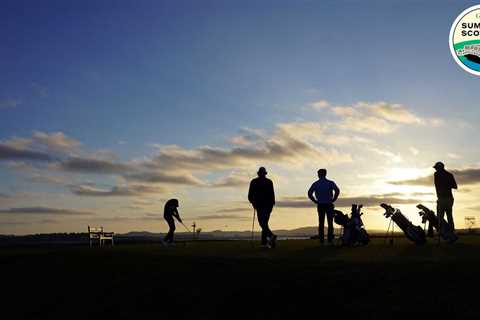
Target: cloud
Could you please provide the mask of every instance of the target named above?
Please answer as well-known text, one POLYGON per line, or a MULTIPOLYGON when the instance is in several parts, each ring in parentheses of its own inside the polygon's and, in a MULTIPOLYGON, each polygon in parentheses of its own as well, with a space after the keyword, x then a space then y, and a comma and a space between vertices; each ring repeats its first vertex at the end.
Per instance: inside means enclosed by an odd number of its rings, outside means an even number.
POLYGON ((49 184, 56 185, 61 185, 65 184, 67 180, 65 177, 61 176, 57 176, 45 175, 36 173, 32 176, 27 178, 27 181, 35 183, 49 184))
POLYGON ((463 157, 459 155, 454 153, 447 153, 447 156, 452 159, 460 159, 463 157))
POLYGON ((39 131, 34 131, 31 137, 27 138, 18 137, 14 137, 4 142, 5 145, 18 149, 24 150, 39 151, 50 153, 55 153, 70 154, 76 151, 81 144, 80 142, 65 135, 64 133, 60 132, 47 133, 39 131))
POLYGON ((377 148, 370 148, 370 150, 382 156, 386 157, 386 159, 396 163, 402 162, 403 160, 403 158, 399 155, 386 150, 384 150, 377 148))
POLYGON ((38 131, 35 131, 32 136, 32 143, 38 145, 44 146, 46 149, 52 151, 50 152, 70 153, 77 150, 77 149, 81 144, 80 142, 74 139, 70 138, 63 133, 62 132, 46 133, 38 131))
MULTIPOLYGON (((371 195, 351 197, 340 197, 335 203, 335 207, 349 207, 353 204, 362 204, 366 207, 371 207, 378 206, 382 203, 397 204, 416 204, 420 203, 424 200, 412 197, 408 198, 399 198, 404 194, 396 193, 391 193, 389 194, 371 195)), ((308 199, 307 196, 298 196, 296 197, 286 197, 276 202, 276 207, 291 208, 314 208, 315 204, 308 199)))
POLYGON ((243 212, 252 211, 252 209, 251 208, 239 207, 237 208, 233 208, 219 209, 214 212, 219 213, 228 213, 239 212, 243 212))
POLYGON ((414 156, 417 156, 419 154, 419 150, 414 147, 410 147, 409 150, 414 156))
POLYGON ((328 101, 324 100, 320 100, 313 102, 308 105, 313 109, 318 110, 322 110, 330 106, 330 103, 328 101))
POLYGON ((196 217, 195 220, 232 220, 243 221, 250 220, 250 218, 245 216, 238 215, 232 214, 226 214, 224 215, 207 215, 196 217))
POLYGON ((92 174, 122 174, 131 171, 132 169, 129 165, 119 162, 92 158, 78 157, 73 157, 57 164, 58 168, 64 171, 81 173, 92 174))
POLYGON ((52 157, 48 154, 44 152, 29 150, 19 149, 8 145, 4 143, 0 143, 0 160, 21 160, 44 161, 51 161, 52 157))
POLYGON ((2 99, 4 100, 0 100, 0 109, 14 108, 18 106, 20 103, 20 101, 16 99, 2 99))
POLYGON ((18 160, 41 161, 52 161, 55 159, 59 159, 62 154, 73 154, 80 145, 80 142, 67 136, 61 132, 47 133, 35 131, 31 137, 27 138, 15 137, 5 141, 0 142, 0 160, 18 160))
POLYGON ((41 219, 43 220, 36 221, 35 224, 55 224, 59 222, 58 220, 50 219, 41 219))
MULTIPOLYGON (((468 169, 456 169, 448 170, 454 175, 456 182, 460 185, 468 185, 480 183, 480 168, 470 168, 468 169)), ((425 186, 433 186, 434 182, 433 175, 424 176, 412 179, 403 180, 395 181, 390 181, 387 183, 394 185, 402 185, 425 186)))
POLYGON ((359 102, 349 106, 333 106, 322 100, 318 107, 313 109, 322 109, 329 108, 332 113, 341 118, 341 122, 337 126, 344 130, 373 133, 389 133, 395 130, 401 125, 423 125, 438 126, 443 124, 443 120, 438 118, 424 118, 417 115, 401 104, 393 104, 385 102, 359 102))
POLYGON ((351 158, 349 154, 342 154, 334 149, 330 149, 320 146, 321 132, 311 130, 320 128, 318 124, 308 123, 288 123, 277 125, 273 133, 269 136, 261 137, 256 141, 244 146, 237 146, 230 148, 224 148, 205 146, 192 149, 187 149, 174 145, 161 147, 153 158, 143 163, 146 168, 171 171, 187 170, 207 172, 211 171, 229 169, 248 168, 259 163, 272 162, 281 165, 288 166, 300 164, 307 160, 326 164, 350 162, 351 158))
POLYGON ((176 175, 165 174, 161 172, 149 171, 144 172, 140 172, 126 175, 125 177, 127 180, 134 181, 149 183, 155 183, 178 184, 183 185, 202 186, 206 184, 191 174, 187 173, 184 173, 176 175))
POLYGON ((363 109, 373 115, 384 119, 394 123, 413 124, 420 124, 425 123, 423 119, 417 116, 403 106, 399 104, 390 104, 385 102, 369 103, 361 102, 356 105, 357 109, 363 109))
POLYGON ((264 130, 248 128, 242 128, 239 135, 234 137, 230 139, 230 142, 235 145, 239 145, 244 146, 252 144, 259 140, 264 138, 266 136, 266 132, 264 130))
MULTIPOLYGON (((227 170, 250 170, 254 167, 271 163, 282 166, 288 167, 301 165, 307 161, 314 161, 325 164, 351 162, 350 154, 342 154, 335 149, 322 146, 330 140, 324 133, 324 129, 320 124, 311 122, 279 123, 269 135, 263 130, 244 128, 233 147, 222 147, 202 146, 190 149, 174 145, 157 147, 156 155, 150 158, 123 162, 110 152, 101 151, 87 155, 76 155, 81 143, 60 132, 48 133, 37 131, 29 138, 20 138, 16 137, 2 143, 0 150, 0 159, 17 160, 29 159, 51 161, 48 169, 72 173, 117 175, 124 178, 128 181, 146 184, 175 184, 192 186, 219 187, 234 187, 248 183, 249 178, 236 172, 209 183, 198 178, 195 174, 204 174, 227 170)), ((90 194, 115 195, 130 192, 124 189, 96 190, 73 188, 74 193, 83 195, 90 194)), ((53 180, 38 177, 33 180, 53 180)))
POLYGON ((87 211, 82 211, 67 209, 62 209, 46 207, 19 207, 17 208, 12 208, 8 209, 0 210, 0 213, 9 214, 18 214, 16 215, 25 214, 35 214, 43 215, 41 214, 50 215, 78 215, 82 216, 89 215, 93 215, 95 214, 87 211))
POLYGON ((225 177, 219 179, 211 184, 210 183, 210 187, 217 188, 231 187, 246 186, 250 183, 251 177, 244 173, 238 173, 234 172, 229 175, 225 177))
POLYGON ((72 193, 79 196, 102 197, 134 196, 146 194, 153 194, 164 193, 165 189, 158 187, 143 185, 121 186, 116 186, 106 189, 97 187, 93 185, 87 184, 81 185, 71 185, 70 189, 72 193))

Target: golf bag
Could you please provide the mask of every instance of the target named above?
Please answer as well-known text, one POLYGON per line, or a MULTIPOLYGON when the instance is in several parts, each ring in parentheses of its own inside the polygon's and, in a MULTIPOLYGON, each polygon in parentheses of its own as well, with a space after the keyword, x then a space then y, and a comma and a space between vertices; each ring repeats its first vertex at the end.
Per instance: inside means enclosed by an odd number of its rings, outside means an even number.
POLYGON ((391 218, 400 228, 404 233, 408 239, 412 241, 418 245, 422 245, 426 243, 426 238, 425 231, 419 226, 415 226, 403 215, 399 209, 396 209, 389 205, 384 203, 380 205, 385 211, 384 216, 387 218, 391 218))
POLYGON ((458 240, 458 237, 453 230, 451 230, 447 222, 442 218, 440 222, 441 227, 439 229, 439 219, 434 212, 423 205, 420 204, 416 207, 421 210, 418 214, 422 217, 422 221, 424 224, 428 222, 428 229, 427 236, 433 237, 433 229, 437 230, 441 238, 450 243, 452 243, 458 240))
POLYGON ((361 212, 362 205, 352 204, 352 211, 350 217, 342 212, 338 210, 334 210, 334 222, 343 227, 342 241, 342 245, 349 246, 358 244, 362 245, 366 245, 370 242, 370 238, 366 230, 365 230, 363 222, 361 218, 362 213, 361 212))

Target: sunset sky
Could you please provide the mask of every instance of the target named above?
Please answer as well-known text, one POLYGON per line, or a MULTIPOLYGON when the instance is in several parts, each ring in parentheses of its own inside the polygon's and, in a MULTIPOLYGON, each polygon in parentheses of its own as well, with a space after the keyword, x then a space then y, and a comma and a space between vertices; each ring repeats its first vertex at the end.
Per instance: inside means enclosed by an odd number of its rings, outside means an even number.
POLYGON ((270 223, 274 230, 317 225, 316 209, 305 196, 319 168, 326 168, 342 191, 337 205, 342 211, 353 202, 366 205, 364 220, 367 229, 384 229, 388 224, 379 205, 383 201, 400 208, 417 225, 421 220, 413 206, 421 202, 434 209, 433 163, 443 161, 456 178, 460 188, 455 194, 454 214, 458 228, 464 226, 464 216, 476 216, 480 211, 480 158, 478 94, 480 79, 463 71, 452 59, 448 45, 450 27, 457 15, 476 1, 363 1, 13 1, 0 3, 0 39, 0 234, 86 231, 87 225, 100 225, 117 233, 139 230, 163 232, 168 228, 162 218, 164 202, 173 196, 181 201, 179 211, 187 223, 195 222, 204 230, 249 230, 253 213, 246 198, 249 183, 260 165, 266 167, 275 185, 277 203, 270 223))

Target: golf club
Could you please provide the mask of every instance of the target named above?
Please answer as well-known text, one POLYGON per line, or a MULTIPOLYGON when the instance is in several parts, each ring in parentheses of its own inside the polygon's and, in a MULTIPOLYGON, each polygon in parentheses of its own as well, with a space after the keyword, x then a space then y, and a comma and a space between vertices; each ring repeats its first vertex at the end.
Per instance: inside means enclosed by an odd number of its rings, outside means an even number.
POLYGON ((180 222, 186 230, 190 233, 191 233, 191 230, 182 222, 180 222))

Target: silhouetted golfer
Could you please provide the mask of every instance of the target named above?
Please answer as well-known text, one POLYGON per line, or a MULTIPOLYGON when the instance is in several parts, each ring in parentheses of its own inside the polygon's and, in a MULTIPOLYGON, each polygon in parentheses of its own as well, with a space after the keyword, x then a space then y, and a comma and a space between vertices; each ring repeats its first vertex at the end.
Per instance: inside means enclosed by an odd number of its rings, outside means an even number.
POLYGON ((264 167, 260 167, 257 173, 258 177, 251 181, 248 194, 248 199, 252 204, 257 213, 258 222, 262 230, 261 242, 262 246, 268 246, 274 248, 276 245, 276 240, 277 236, 273 234, 268 225, 268 224, 273 207, 275 204, 275 199, 273 183, 270 179, 266 178, 267 172, 264 167))
POLYGON ((453 175, 449 172, 445 170, 445 165, 441 162, 437 162, 433 167, 436 171, 434 174, 434 182, 436 190, 437 198, 437 215, 440 223, 445 213, 448 221, 448 225, 451 231, 455 231, 454 222, 452 213, 452 209, 454 201, 452 189, 457 189, 457 184, 453 175))
POLYGON ((163 240, 169 244, 173 243, 174 239, 175 226, 174 217, 181 223, 182 223, 182 221, 179 215, 177 208, 179 207, 179 203, 177 199, 171 199, 166 202, 166 203, 164 207, 164 218, 167 222, 169 227, 169 230, 167 234, 163 240))
POLYGON ((319 179, 315 182, 312 185, 308 191, 308 196, 311 201, 317 204, 317 208, 319 220, 318 234, 321 243, 324 244, 324 227, 325 215, 327 216, 328 230, 327 238, 329 243, 332 243, 333 237, 333 229, 334 207, 333 203, 336 201, 340 193, 339 187, 333 181, 326 179, 327 171, 326 169, 318 169, 318 175, 319 179))

